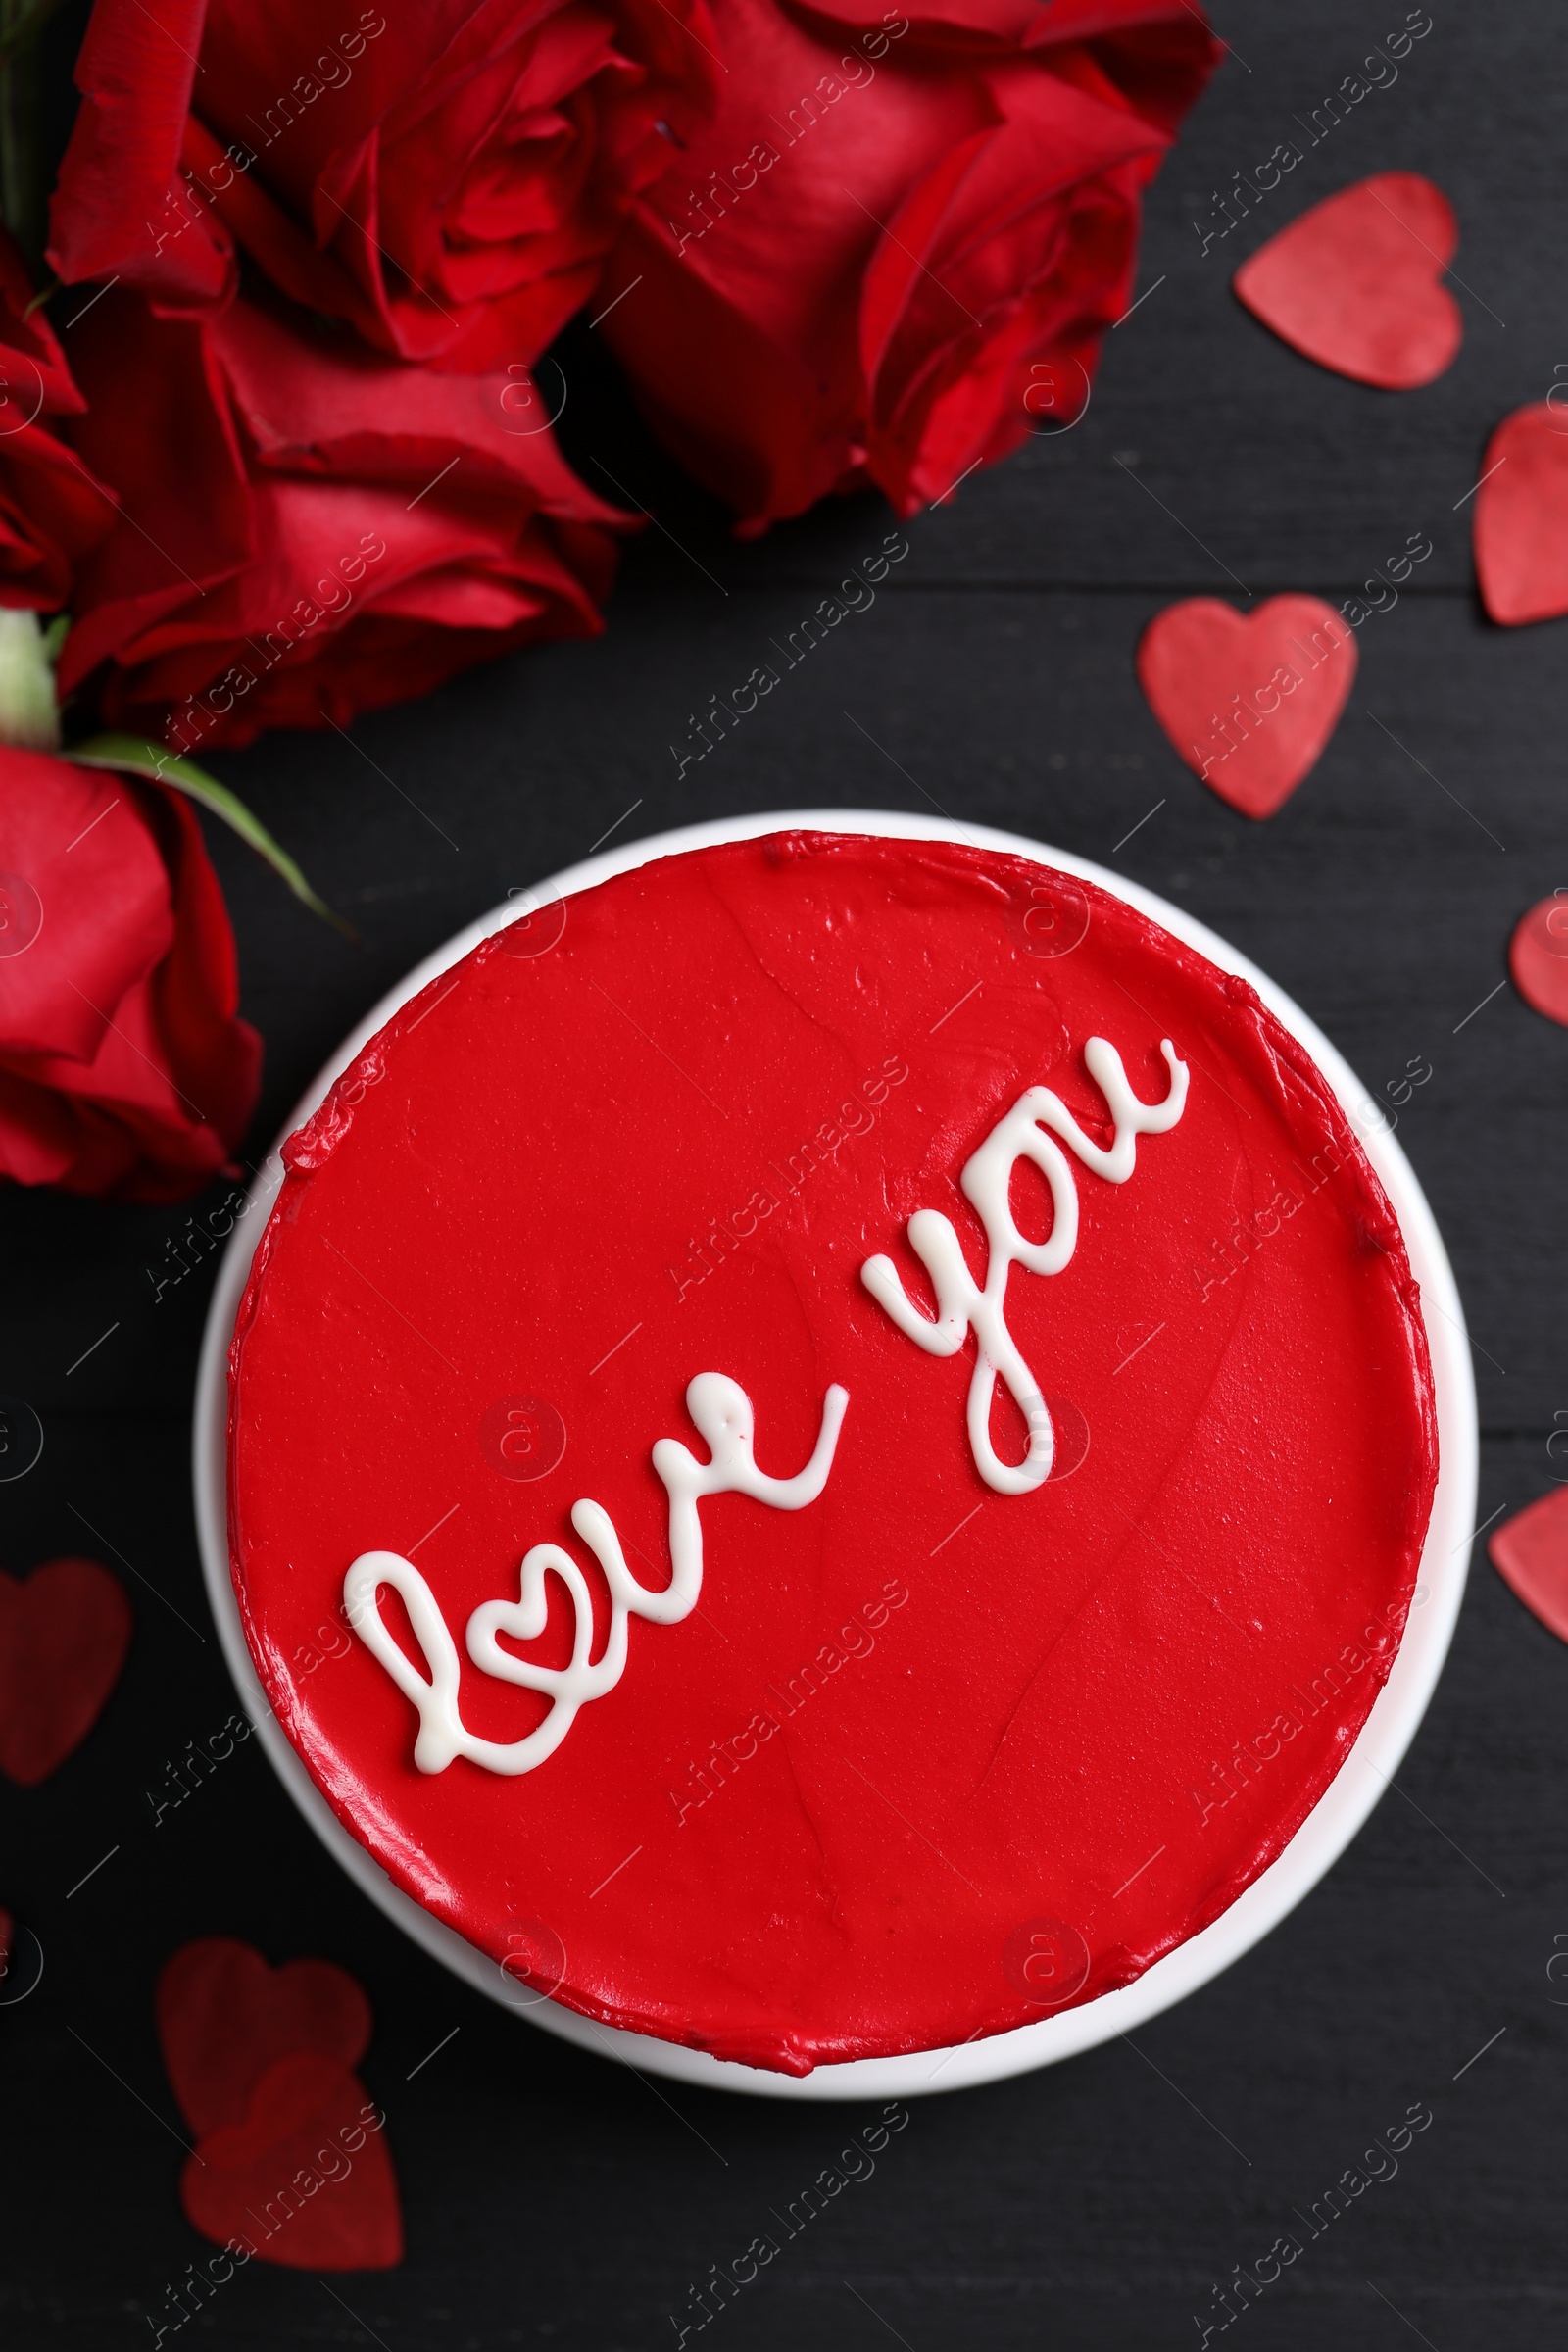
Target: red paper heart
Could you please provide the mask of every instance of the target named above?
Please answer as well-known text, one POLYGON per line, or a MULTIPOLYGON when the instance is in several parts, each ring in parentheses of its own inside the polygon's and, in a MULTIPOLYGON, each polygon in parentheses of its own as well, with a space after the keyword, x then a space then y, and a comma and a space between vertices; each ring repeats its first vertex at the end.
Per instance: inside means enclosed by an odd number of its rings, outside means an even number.
POLYGON ((1490 1538, 1488 1549, 1492 1562, 1520 1600, 1559 1639, 1568 1642, 1568 1488, 1559 1488, 1503 1523, 1490 1538))
POLYGON ((185 2119, 198 2136, 246 2122, 261 2078, 280 2060, 305 2053, 344 2071, 358 2063, 370 2039, 371 2014, 366 1993, 348 1973, 323 1959, 301 1959, 273 1970, 256 1948, 236 1939, 210 1936, 186 1944, 170 1959, 160 1977, 156 1995, 158 2030, 167 2071, 185 2119))
POLYGON ((1237 296, 1264 324, 1304 356, 1352 379, 1389 389, 1409 389, 1431 382, 1452 363, 1462 339, 1462 319, 1455 301, 1439 279, 1457 247, 1457 223, 1443 191, 1420 174, 1384 172, 1348 187, 1302 214, 1240 267, 1232 281, 1237 296))
POLYGON ((242 2120, 204 2134, 181 2175, 181 2202, 194 2229, 217 2243, 247 2247, 252 2256, 282 2266, 315 2271, 389 2269, 403 2259, 403 2233, 396 2179, 381 2128, 382 2118, 356 2076, 346 2067, 312 2051, 278 2059, 257 2082, 242 2120))
POLYGON ((1150 705, 1179 755, 1221 798, 1250 818, 1267 817, 1279 808, 1315 764, 1335 728, 1355 675, 1357 657, 1353 632, 1335 610, 1313 596, 1284 595, 1268 600, 1248 616, 1215 598, 1192 599, 1164 609, 1146 629, 1137 654, 1138 676, 1150 705))
POLYGON ((34 1787, 47 1778, 79 1744, 100 1713, 121 1672, 134 1621, 125 1590, 104 1565, 84 1558, 66 1557, 48 1563, 21 1582, 0 1571, 0 1771, 19 1786, 34 1787))
POLYGON ((19 1923, 9 1911, 0 1908, 0 2008, 20 2004, 36 1989, 44 1972, 44 1957, 41 1944, 31 1929, 19 1923))
POLYGON ((1509 945, 1509 968, 1516 990, 1535 1010, 1568 1027, 1568 895, 1553 895, 1532 906, 1517 924, 1509 945))
POLYGON ((1514 411, 1494 431, 1485 453, 1473 527, 1473 547, 1480 590, 1489 616, 1506 626, 1553 617, 1568 612, 1568 412, 1547 400, 1514 411))

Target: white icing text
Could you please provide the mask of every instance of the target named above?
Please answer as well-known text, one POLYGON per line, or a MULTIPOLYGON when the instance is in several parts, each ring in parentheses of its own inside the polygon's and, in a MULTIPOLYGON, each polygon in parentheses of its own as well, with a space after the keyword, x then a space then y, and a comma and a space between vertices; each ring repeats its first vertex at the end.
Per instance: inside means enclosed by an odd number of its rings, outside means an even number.
POLYGON ((593 1660, 593 1600, 581 1566, 563 1546, 545 1542, 532 1547, 521 1561, 517 1600, 490 1600, 473 1611, 466 1631, 469 1657, 484 1673, 549 1696, 551 1710, 533 1731, 514 1742, 496 1742, 468 1733, 460 1714, 460 1658, 444 1615, 422 1575, 408 1559, 388 1551, 367 1551, 346 1572, 343 1599, 350 1623, 420 1715, 413 1760, 420 1771, 438 1774, 459 1755, 502 1776, 531 1772, 560 1746, 581 1705, 606 1695, 619 1681, 626 1662, 629 1614, 665 1626, 682 1621, 695 1606, 703 1583, 703 1539, 697 1504, 705 1496, 733 1491, 777 1509, 795 1511, 818 1499, 829 1475, 849 1394, 835 1383, 826 1393, 817 1442, 807 1465, 790 1479, 770 1477, 754 1463, 754 1406, 738 1383, 710 1370, 694 1377, 686 1392, 687 1409, 711 1457, 704 1465, 676 1439, 658 1440, 651 1460, 667 1493, 672 1579, 661 1592, 651 1592, 630 1573, 610 1515, 592 1499, 578 1499, 570 1510, 571 1525, 600 1564, 610 1591, 611 1617, 604 1652, 593 1660), (546 1628, 549 1600, 545 1578, 552 1573, 564 1585, 573 1608, 573 1653, 565 1668, 545 1668, 502 1647, 498 1636, 534 1641, 546 1628), (387 1585, 399 1592, 429 1671, 419 1673, 379 1614, 379 1589, 387 1585))
POLYGON ((1004 1304, 1008 1275, 1015 1262, 1040 1275, 1059 1274, 1075 1252, 1078 1225, 1078 1197, 1070 1164, 1046 1130, 1052 1130, 1091 1171, 1119 1186, 1133 1174, 1137 1136, 1173 1129, 1184 1112, 1189 1073, 1167 1039, 1160 1046, 1171 1080, 1164 1102, 1147 1104, 1133 1092, 1115 1047, 1095 1037, 1083 1049, 1086 1066, 1106 1100, 1115 1132, 1107 1150, 1089 1139, 1053 1090, 1032 1086, 1001 1120, 963 1167, 959 1186, 982 1219, 989 1250, 984 1289, 974 1283, 952 1220, 937 1210, 921 1209, 909 1218, 906 1236, 936 1289, 935 1319, 909 1298, 892 1259, 878 1254, 861 1265, 863 1285, 904 1333, 931 1355, 956 1355, 972 1328, 978 1349, 967 1401, 967 1429, 979 1475, 999 1494, 1019 1495, 1041 1486, 1050 1475, 1054 1453, 1054 1430, 1044 1395, 1009 1332, 1004 1304), (1018 1230, 1008 1200, 1012 1172, 1020 1158, 1037 1166, 1053 1195, 1053 1224, 1045 1241, 1032 1244, 1018 1230), (1025 1459, 1015 1467, 999 1459, 992 1443, 989 1418, 999 1376, 1024 1416, 1030 1436, 1025 1459))

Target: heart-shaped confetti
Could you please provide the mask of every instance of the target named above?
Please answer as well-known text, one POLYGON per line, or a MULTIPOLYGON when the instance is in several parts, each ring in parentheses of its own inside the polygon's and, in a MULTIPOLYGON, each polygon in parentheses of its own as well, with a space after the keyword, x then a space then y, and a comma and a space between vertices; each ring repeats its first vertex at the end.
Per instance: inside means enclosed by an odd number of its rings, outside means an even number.
POLYGON ((1217 598, 1191 599, 1164 609, 1146 629, 1136 659, 1141 685, 1155 715, 1183 760, 1228 804, 1252 819, 1272 815, 1315 764, 1334 730, 1354 679, 1358 656, 1351 628, 1334 609, 1315 597, 1282 594, 1245 616, 1217 598))
POLYGON ((25 2000, 40 1983, 44 1968, 44 1956, 42 1946, 35 1933, 27 1926, 20 1924, 9 1911, 0 1908, 0 2008, 17 2005, 25 2000))
POLYGON ((81 1742, 97 1718, 120 1676, 132 1629, 132 1611, 123 1588, 105 1566, 85 1558, 64 1557, 45 1564, 22 1582, 0 1571, 0 1772, 20 1786, 34 1787, 47 1778, 81 1742))
POLYGON ((1568 1488, 1559 1488, 1504 1522, 1489 1539, 1489 1557, 1515 1594, 1551 1633, 1568 1642, 1568 1488))
POLYGON ((281 2060, 305 2054, 342 2070, 353 2069, 368 2045, 372 2017, 366 1993, 349 1974, 326 1960, 300 1959, 273 1970, 259 1951, 238 1939, 208 1937, 186 1944, 170 1959, 160 1976, 156 1998, 158 2031, 166 2068, 183 2115, 198 2137, 247 2122, 260 2080, 281 2060))
POLYGON ((187 2219, 203 2236, 285 2267, 316 2271, 389 2269, 403 2258, 403 2233, 396 2179, 383 2133, 381 2113, 349 2068, 310 2050, 279 2059, 257 2080, 242 2119, 204 2134, 181 2174, 181 2199, 187 2219))
POLYGON ((1568 893, 1555 895, 1533 906, 1517 924, 1509 946, 1509 968, 1516 990, 1535 1010, 1568 1027, 1568 893))
POLYGON ((1549 399, 1512 412, 1492 435, 1482 464, 1473 529, 1474 557, 1482 598, 1491 619, 1504 625, 1517 625, 1568 613, 1568 410, 1549 399))
POLYGON ((1430 383, 1451 364, 1462 340, 1462 318, 1442 277, 1457 247, 1457 224, 1447 200, 1434 183, 1417 173, 1383 172, 1353 184, 1303 213, 1241 266, 1231 282, 1238 297, 1265 325, 1304 356, 1354 380, 1395 391, 1430 383))

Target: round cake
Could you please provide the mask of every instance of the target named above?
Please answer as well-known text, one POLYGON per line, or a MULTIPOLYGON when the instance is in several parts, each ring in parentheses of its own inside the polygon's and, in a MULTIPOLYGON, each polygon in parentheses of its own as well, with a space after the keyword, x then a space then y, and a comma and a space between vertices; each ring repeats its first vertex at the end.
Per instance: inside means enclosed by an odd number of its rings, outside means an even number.
POLYGON ((999 2034, 1126 1984, 1219 1915, 1281 1851, 1343 1764, 1397 1651, 1436 1485, 1436 1414, 1420 1307, 1398 1224, 1325 1078, 1254 993, 1109 893, 997 850, 929 841, 784 832, 655 859, 500 930, 401 1008, 283 1149, 284 1182, 256 1254, 231 1345, 228 1494, 233 1583, 255 1665, 285 1733, 336 1813, 396 1884, 517 1981, 595 2020, 785 2074, 999 2034))

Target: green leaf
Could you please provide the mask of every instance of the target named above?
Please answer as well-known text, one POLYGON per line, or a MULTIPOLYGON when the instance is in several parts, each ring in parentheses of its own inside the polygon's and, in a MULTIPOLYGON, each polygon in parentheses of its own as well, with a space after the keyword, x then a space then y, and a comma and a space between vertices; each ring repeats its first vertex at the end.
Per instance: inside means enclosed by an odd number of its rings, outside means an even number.
POLYGON ((306 906, 356 945, 363 944, 358 933, 318 896, 293 858, 275 841, 234 793, 190 761, 162 753, 144 739, 118 733, 104 733, 67 749, 61 756, 82 765, 132 772, 179 790, 224 821, 269 863, 306 906))
POLYGON ((0 55, 8 54, 16 47, 35 40, 43 27, 63 4, 63 0, 23 0, 23 5, 7 7, 0 17, 0 55))

